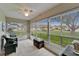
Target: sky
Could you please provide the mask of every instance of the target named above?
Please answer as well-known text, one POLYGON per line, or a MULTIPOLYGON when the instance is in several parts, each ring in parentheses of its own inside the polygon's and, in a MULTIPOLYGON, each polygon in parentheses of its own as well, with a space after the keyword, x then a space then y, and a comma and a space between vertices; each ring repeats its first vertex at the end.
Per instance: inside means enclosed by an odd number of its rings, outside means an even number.
MULTIPOLYGON (((61 25, 61 20, 57 18, 53 18, 50 22, 51 26, 57 25, 61 25)), ((47 25, 48 21, 49 20, 45 19, 39 22, 37 23, 40 25, 47 25)))
MULTIPOLYGON (((55 26, 55 25, 58 26, 61 25, 61 20, 59 19, 59 17, 55 17, 55 18, 53 18, 50 20, 50 24, 51 26, 55 26)), ((38 22, 37 22, 37 25, 47 25, 48 22, 48 18, 42 20, 38 22)), ((78 13, 71 13, 67 15, 76 16, 77 15, 78 19, 75 20, 75 23, 76 25, 79 25, 79 17, 78 17, 79 16, 79 12, 78 13)), ((70 19, 71 20, 71 19, 70 19)), ((71 22, 71 21, 70 22, 71 22)))
POLYGON ((61 24, 61 20, 58 18, 52 18, 50 21, 51 26, 57 25, 56 26, 62 25, 61 24))
MULTIPOLYGON (((50 22, 52 26, 55 25, 61 25, 61 21, 58 19, 54 19, 50 21, 50 22)), ((46 19, 40 21, 36 23, 35 22, 36 26, 43 25, 47 25, 48 24, 48 20, 46 19)))

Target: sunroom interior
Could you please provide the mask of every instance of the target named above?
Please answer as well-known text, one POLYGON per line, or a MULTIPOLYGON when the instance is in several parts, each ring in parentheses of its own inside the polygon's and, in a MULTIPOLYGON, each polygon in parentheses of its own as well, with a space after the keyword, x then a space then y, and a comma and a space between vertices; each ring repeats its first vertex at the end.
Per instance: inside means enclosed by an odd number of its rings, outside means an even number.
MULTIPOLYGON (((79 42, 78 43, 79 35, 79 4, 77 3, 3 3, 1 4, 0 5, 0 33, 1 31, 0 36, 0 55, 3 56, 5 55, 5 51, 8 49, 10 50, 9 48, 5 48, 4 46, 7 44, 4 44, 3 48, 4 49, 1 49, 2 43, 2 35, 3 35, 7 34, 8 30, 9 29, 10 29, 14 32, 15 32, 18 42, 18 46, 16 48, 16 52, 11 53, 6 56, 59 56, 63 55, 61 54, 70 56, 74 55, 78 55, 72 52, 75 51, 72 48, 74 47, 73 42, 73 41, 77 41, 78 44, 79 42), (41 46, 42 44, 42 43, 34 43, 37 41, 39 42, 43 41, 43 43, 44 46, 40 48, 40 49, 35 46, 36 45, 37 45, 41 46), (73 47, 68 49, 71 49, 72 50, 64 51, 67 50, 69 46, 73 47)), ((79 51, 78 49, 79 49, 79 48, 75 48, 76 49, 79 51)), ((8 53, 7 51, 6 53, 8 53)))

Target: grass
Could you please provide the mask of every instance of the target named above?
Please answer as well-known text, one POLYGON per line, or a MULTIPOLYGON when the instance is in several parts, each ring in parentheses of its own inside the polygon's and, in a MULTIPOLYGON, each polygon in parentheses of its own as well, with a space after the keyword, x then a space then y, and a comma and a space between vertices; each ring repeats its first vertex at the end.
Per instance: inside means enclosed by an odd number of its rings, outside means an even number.
MULTIPOLYGON (((51 43, 53 43, 60 44, 61 37, 60 36, 60 31, 50 31, 50 39, 51 43)), ((69 38, 63 37, 66 36, 70 36, 71 35, 70 32, 66 31, 63 31, 62 34, 63 35, 62 38, 62 46, 64 47, 69 44, 71 44, 71 43, 73 40, 69 38)), ((36 36, 42 39, 47 41, 48 39, 48 35, 46 31, 36 31, 38 32, 34 31, 33 34, 34 36, 38 35, 36 36)), ((16 31, 17 36, 22 36, 26 34, 26 32, 22 31, 16 31)), ((79 36, 79 32, 75 32, 74 35, 76 37, 78 37, 79 36)))
MULTIPOLYGON (((50 39, 51 43, 61 44, 60 43, 61 37, 60 36, 60 32, 58 31, 51 31, 50 34, 50 39)), ((66 45, 71 44, 73 40, 70 38, 63 37, 66 35, 67 36, 71 35, 70 34, 70 32, 62 32, 63 36, 62 37, 62 46, 65 47, 66 45)), ((39 31, 37 32, 33 32, 33 35, 38 35, 36 36, 44 40, 48 40, 48 37, 47 32, 43 32, 39 31)), ((76 35, 78 38, 79 33, 74 33, 76 38, 76 35)))
POLYGON ((24 31, 15 31, 16 35, 18 36, 22 36, 26 35, 26 32, 24 31))

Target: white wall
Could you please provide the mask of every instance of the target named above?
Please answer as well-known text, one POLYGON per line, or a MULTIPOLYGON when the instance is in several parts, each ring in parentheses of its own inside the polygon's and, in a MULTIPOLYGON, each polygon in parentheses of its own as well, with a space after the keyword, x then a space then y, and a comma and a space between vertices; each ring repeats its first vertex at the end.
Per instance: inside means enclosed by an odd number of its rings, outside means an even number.
POLYGON ((4 14, 0 9, 0 55, 1 53, 1 36, 4 32, 2 30, 2 22, 5 23, 5 18, 4 14))

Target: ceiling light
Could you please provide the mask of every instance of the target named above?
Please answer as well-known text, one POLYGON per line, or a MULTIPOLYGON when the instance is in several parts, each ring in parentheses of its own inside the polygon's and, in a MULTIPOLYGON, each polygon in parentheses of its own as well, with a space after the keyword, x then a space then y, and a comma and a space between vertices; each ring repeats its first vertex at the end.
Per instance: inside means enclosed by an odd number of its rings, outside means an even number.
POLYGON ((25 13, 25 16, 29 16, 29 14, 27 13, 25 13))
POLYGON ((21 11, 24 15, 25 16, 29 16, 33 11, 30 9, 24 8, 20 8, 20 13, 21 11))

